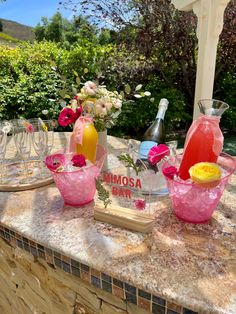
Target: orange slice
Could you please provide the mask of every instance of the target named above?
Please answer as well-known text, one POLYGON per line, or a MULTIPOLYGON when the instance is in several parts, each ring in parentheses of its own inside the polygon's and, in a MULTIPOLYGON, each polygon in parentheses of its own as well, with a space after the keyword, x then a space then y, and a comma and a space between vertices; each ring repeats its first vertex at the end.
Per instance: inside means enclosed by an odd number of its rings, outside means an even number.
POLYGON ((219 166, 215 163, 205 162, 201 162, 194 165, 189 169, 189 173, 192 180, 192 181, 205 188, 212 188, 218 185, 220 181, 221 177, 221 170, 219 166))

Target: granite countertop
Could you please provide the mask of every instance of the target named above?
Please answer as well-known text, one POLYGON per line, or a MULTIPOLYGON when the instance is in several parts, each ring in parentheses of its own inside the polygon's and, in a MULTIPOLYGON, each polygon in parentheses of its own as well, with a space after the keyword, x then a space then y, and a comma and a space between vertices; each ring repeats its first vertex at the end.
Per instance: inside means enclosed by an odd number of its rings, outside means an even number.
MULTIPOLYGON (((17 232, 30 239, 114 277, 124 281, 139 288, 190 308, 197 312, 204 313, 235 314, 236 310, 236 175, 234 174, 222 197, 221 201, 210 222, 206 224, 194 225, 183 223, 176 219, 172 212, 169 196, 157 199, 155 216, 156 220, 152 233, 144 234, 133 232, 93 220, 93 204, 78 208, 65 206, 57 188, 54 184, 32 190, 16 192, 0 192, 0 224, 17 232)), ((108 160, 113 165, 113 156, 119 153, 126 148, 125 140, 108 136, 109 155, 108 160)), ((59 132, 55 137, 56 149, 61 147, 67 142, 68 134, 59 132)), ((8 148, 7 154, 9 158, 14 156, 14 146, 11 138, 8 148)))

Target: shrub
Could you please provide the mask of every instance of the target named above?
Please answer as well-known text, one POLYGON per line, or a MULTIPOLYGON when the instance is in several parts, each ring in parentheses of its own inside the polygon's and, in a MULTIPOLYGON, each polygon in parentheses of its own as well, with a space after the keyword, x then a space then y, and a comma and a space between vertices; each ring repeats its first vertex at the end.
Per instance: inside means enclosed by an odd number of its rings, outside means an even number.
MULTIPOLYGON (((178 130, 186 130, 193 117, 188 113, 191 105, 187 103, 185 97, 178 86, 168 83, 153 66, 152 59, 148 59, 134 51, 130 52, 120 46, 119 49, 112 45, 103 46, 89 42, 85 39, 80 39, 75 45, 68 50, 63 48, 58 44, 46 41, 32 44, 24 43, 14 49, 0 44, 0 119, 10 119, 22 116, 29 118, 42 116, 42 110, 49 109, 49 118, 57 118, 61 107, 60 103, 61 91, 73 93, 73 87, 80 88, 75 82, 75 78, 79 76, 83 82, 99 78, 100 84, 106 84, 109 90, 124 91, 127 83, 131 84, 131 91, 139 84, 143 85, 142 89, 151 92, 152 96, 135 99, 126 90, 126 96, 129 101, 125 102, 117 125, 109 130, 110 134, 121 136, 129 136, 140 138, 155 117, 160 99, 167 98, 170 102, 165 119, 167 133, 178 130), (152 97, 156 98, 154 102, 149 102, 152 97)), ((236 77, 233 71, 220 76, 215 85, 215 98, 224 100, 231 106, 222 117, 221 126, 233 130, 235 126, 236 115, 235 111, 236 97, 235 91, 236 77)), ((178 70, 173 63, 169 67, 167 75, 172 76, 176 74, 178 70)))
POLYGON ((33 45, 26 44, 20 47, 13 49, 7 47, 1 46, 0 53, 0 117, 6 119, 16 118, 23 115, 27 118, 40 116, 43 109, 48 106, 49 99, 58 99, 58 91, 63 87, 63 82, 59 74, 55 69, 55 64, 61 51, 53 44, 46 43, 42 45, 37 44, 33 45))
POLYGON ((224 129, 228 131, 232 131, 236 132, 236 88, 235 90, 236 82, 236 73, 234 72, 226 72, 225 74, 220 77, 219 78, 216 83, 214 98, 222 100, 229 104, 229 109, 225 111, 225 112, 222 116, 221 121, 221 125, 224 129))
POLYGON ((116 127, 112 129, 112 134, 121 136, 128 135, 132 137, 139 138, 142 136, 145 131, 155 118, 156 114, 157 114, 159 102, 161 98, 166 98, 169 100, 169 104, 168 109, 166 113, 165 120, 166 133, 167 133, 185 128, 186 124, 192 119, 186 112, 186 106, 183 95, 176 88, 172 87, 168 87, 164 86, 163 82, 157 77, 150 78, 150 83, 145 86, 144 90, 150 91, 155 100, 151 103, 150 98, 144 97, 135 101, 128 102, 123 105, 122 112, 120 116, 116 127))

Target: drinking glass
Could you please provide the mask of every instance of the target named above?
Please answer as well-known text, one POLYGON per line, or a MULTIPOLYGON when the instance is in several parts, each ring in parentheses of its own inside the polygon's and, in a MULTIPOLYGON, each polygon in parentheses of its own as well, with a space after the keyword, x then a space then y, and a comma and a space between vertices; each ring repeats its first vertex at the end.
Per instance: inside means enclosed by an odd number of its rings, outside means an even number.
POLYGON ((54 143, 54 129, 55 129, 57 125, 57 121, 53 120, 41 120, 40 118, 39 122, 41 126, 42 129, 42 126, 47 133, 47 148, 45 154, 45 156, 50 154, 54 143))
POLYGON ((178 142, 177 140, 173 140, 171 141, 165 142, 165 143, 169 148, 170 152, 170 156, 175 156, 177 154, 177 150, 178 142))
POLYGON ((44 177, 46 173, 45 172, 43 168, 43 162, 44 158, 47 154, 48 150, 48 133, 46 125, 41 123, 42 122, 38 121, 29 120, 30 123, 32 127, 32 141, 34 149, 36 153, 39 158, 40 171, 39 174, 40 178, 44 177))
POLYGON ((30 178, 29 173, 27 161, 29 159, 31 152, 31 138, 32 134, 31 130, 28 126, 28 125, 24 123, 24 120, 14 120, 13 122, 12 120, 13 130, 13 135, 16 148, 19 155, 23 164, 24 170, 24 176, 22 180, 20 180, 20 183, 29 183, 34 179, 30 178))
POLYGON ((47 148, 45 151, 45 155, 49 155, 52 149, 54 142, 54 130, 57 126, 57 121, 55 120, 43 120, 40 118, 36 118, 32 119, 29 119, 30 124, 34 125, 37 130, 47 132, 47 148))

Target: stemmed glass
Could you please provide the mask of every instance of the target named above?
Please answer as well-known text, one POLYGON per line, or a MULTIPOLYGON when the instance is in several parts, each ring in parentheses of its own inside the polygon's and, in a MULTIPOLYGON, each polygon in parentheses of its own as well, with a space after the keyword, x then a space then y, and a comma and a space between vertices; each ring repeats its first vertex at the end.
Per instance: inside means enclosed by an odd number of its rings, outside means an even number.
POLYGON ((43 160, 48 150, 48 141, 49 143, 48 130, 47 125, 40 119, 31 119, 29 121, 32 126, 33 131, 32 134, 32 140, 34 149, 40 161, 39 163, 40 167, 40 175, 39 173, 40 178, 44 177, 45 173, 43 171, 43 160))
POLYGON ((4 163, 6 151, 7 141, 7 135, 10 131, 11 130, 11 126, 9 122, 5 121, 1 121, 3 122, 0 122, 0 184, 3 184, 4 182, 4 176, 5 172, 4 163))
POLYGON ((25 120, 19 120, 12 121, 13 127, 13 135, 15 143, 16 148, 24 167, 24 178, 19 182, 22 183, 30 183, 33 179, 29 177, 29 172, 27 162, 28 161, 31 153, 31 143, 32 129, 30 124, 25 120))
POLYGON ((45 156, 50 154, 51 151, 54 143, 54 130, 57 125, 57 122, 54 120, 43 120, 39 119, 39 124, 40 124, 42 129, 46 130, 47 134, 47 149, 45 153, 45 156))

